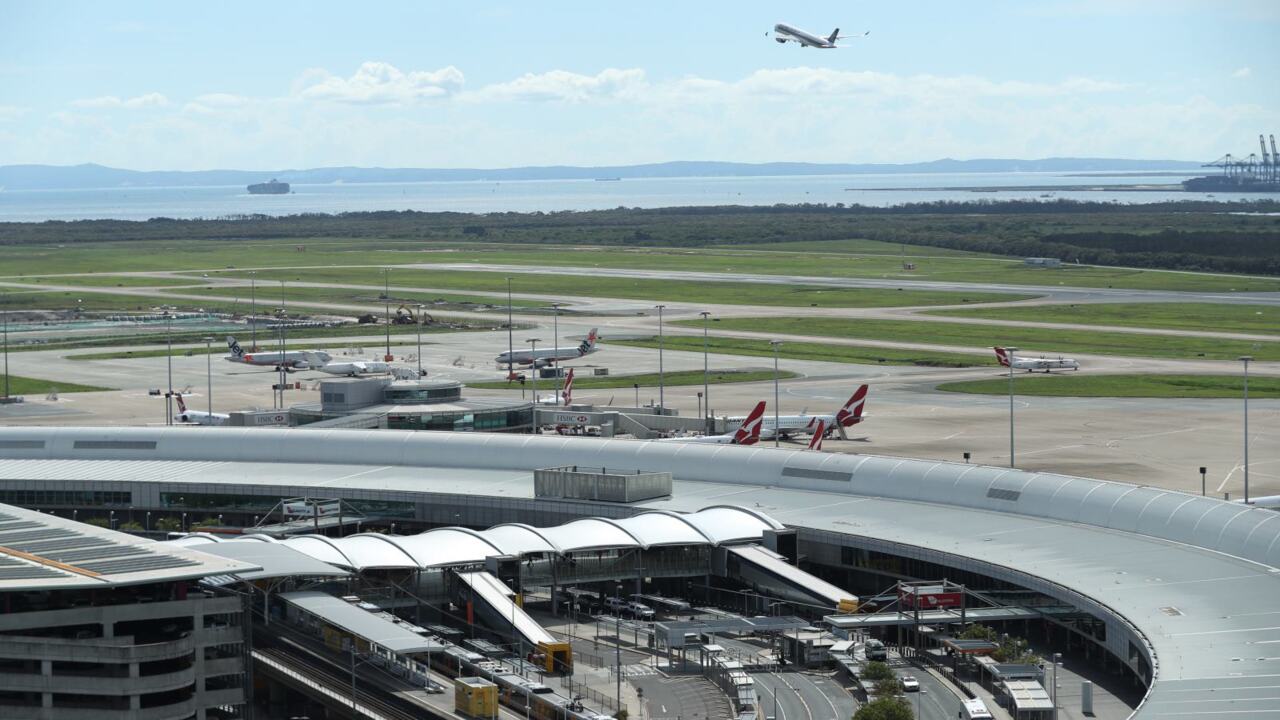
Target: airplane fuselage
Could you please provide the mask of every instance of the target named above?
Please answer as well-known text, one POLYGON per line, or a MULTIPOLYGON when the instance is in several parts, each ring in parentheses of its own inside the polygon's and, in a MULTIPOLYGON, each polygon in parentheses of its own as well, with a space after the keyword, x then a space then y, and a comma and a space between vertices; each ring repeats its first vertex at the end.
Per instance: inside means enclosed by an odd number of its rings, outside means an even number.
POLYGON ((812 47, 822 49, 832 49, 837 47, 833 40, 817 36, 784 23, 777 23, 774 28, 775 39, 780 43, 784 43, 788 41, 793 41, 804 47, 812 47))

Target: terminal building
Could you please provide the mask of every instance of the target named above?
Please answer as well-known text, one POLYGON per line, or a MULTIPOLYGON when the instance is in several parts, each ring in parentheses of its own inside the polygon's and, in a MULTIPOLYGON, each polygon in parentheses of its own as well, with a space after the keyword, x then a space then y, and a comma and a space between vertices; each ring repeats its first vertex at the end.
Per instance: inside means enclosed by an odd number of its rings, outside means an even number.
POLYGON ((533 406, 532 402, 493 398, 463 399, 463 384, 455 381, 400 380, 389 377, 327 378, 320 381, 321 402, 295 405, 290 409, 290 424, 297 426, 321 422, 348 427, 382 427, 391 429, 530 433, 533 429, 533 406))
MULTIPOLYGON (((1184 493, 1046 473, 942 462, 751 447, 488 433, 428 433, 324 429, 0 428, 0 499, 80 519, 127 515, 186 526, 213 518, 222 526, 176 541, 177 551, 208 553, 295 578, 248 591, 263 623, 311 616, 326 639, 347 644, 335 631, 373 635, 348 641, 363 654, 391 653, 408 672, 437 672, 441 661, 472 678, 488 671, 474 651, 441 650, 447 631, 408 627, 386 607, 414 610, 406 598, 443 598, 522 649, 522 655, 547 673, 573 673, 573 657, 519 607, 531 587, 549 587, 557 605, 561 586, 586 587, 602 604, 607 596, 677 597, 728 606, 747 619, 716 625, 726 632, 754 622, 779 631, 817 624, 834 634, 878 637, 899 646, 926 643, 930 635, 980 622, 1023 635, 1141 689, 1135 719, 1186 717, 1229 710, 1234 718, 1274 718, 1280 663, 1265 648, 1280 641, 1273 615, 1280 592, 1280 513, 1184 493), (289 498, 306 498, 316 510, 313 526, 302 522, 255 529, 254 517, 289 498), (303 586, 296 577, 350 573, 339 587, 303 586), (321 523, 319 507, 358 507, 359 527, 343 516, 321 523), (363 612, 388 624, 367 630, 366 616, 349 617, 370 595, 379 597, 363 612), (901 611, 870 611, 892 586, 901 611), (956 595, 990 599, 968 605, 956 595)), ((677 655, 697 628, 672 622, 655 630, 657 648, 677 655)), ((832 652, 800 632, 791 658, 832 652)), ((554 716, 583 717, 566 696, 554 716)), ((728 667, 725 686, 742 687, 728 667)))

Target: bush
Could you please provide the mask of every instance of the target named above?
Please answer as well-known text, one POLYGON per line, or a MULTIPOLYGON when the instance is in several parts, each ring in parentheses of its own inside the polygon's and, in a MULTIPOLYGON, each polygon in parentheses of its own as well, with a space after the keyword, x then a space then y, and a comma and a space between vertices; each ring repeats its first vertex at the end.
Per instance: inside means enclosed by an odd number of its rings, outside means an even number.
POLYGON ((866 681, 874 683, 884 680, 892 680, 896 679, 894 674, 886 663, 877 661, 866 662, 862 670, 861 678, 866 681))

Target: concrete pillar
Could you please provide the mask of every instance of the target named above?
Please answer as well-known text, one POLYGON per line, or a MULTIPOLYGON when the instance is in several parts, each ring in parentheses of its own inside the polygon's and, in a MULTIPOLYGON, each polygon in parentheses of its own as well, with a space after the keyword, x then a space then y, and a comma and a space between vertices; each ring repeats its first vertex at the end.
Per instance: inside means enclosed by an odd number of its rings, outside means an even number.
POLYGON ((136 678, 140 677, 140 666, 138 662, 133 662, 128 665, 128 678, 136 678))

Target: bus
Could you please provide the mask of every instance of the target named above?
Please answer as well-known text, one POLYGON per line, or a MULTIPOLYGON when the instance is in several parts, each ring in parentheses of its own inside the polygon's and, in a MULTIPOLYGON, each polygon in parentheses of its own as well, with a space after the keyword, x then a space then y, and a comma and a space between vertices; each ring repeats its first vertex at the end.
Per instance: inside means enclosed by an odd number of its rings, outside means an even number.
POLYGON ((964 717, 968 720, 993 720, 994 716, 990 713, 981 699, 975 698, 964 701, 964 717))

